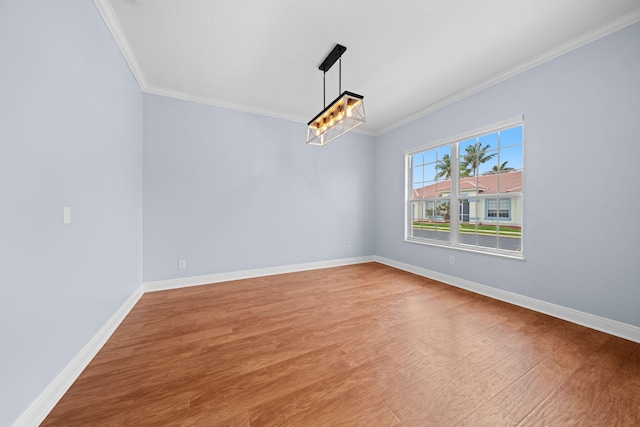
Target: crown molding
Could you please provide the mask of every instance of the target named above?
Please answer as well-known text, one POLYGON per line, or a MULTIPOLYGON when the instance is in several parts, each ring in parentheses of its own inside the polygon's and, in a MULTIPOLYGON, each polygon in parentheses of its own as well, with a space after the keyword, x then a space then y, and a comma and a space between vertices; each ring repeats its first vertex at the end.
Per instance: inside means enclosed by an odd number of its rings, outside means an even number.
POLYGON ((147 85, 143 91, 147 93, 177 99, 190 101, 211 106, 217 107, 255 114, 306 124, 306 120, 298 116, 283 114, 264 109, 254 108, 246 105, 229 103, 221 100, 209 97, 201 96, 182 91, 170 89, 158 86, 147 85))
POLYGON ((157 86, 147 86, 144 91, 145 93, 194 102, 211 106, 234 110, 248 113, 261 115, 279 119, 302 123, 307 123, 302 117, 278 113, 264 109, 254 108, 246 105, 229 103, 218 99, 197 95, 186 92, 175 90, 157 86))
POLYGON ((472 85, 421 110, 400 121, 375 132, 373 136, 377 137, 452 104, 481 91, 552 60, 558 57, 611 34, 640 21, 640 7, 613 20, 603 25, 585 33, 557 46, 539 55, 533 57, 503 72, 497 74, 479 83, 472 85))
MULTIPOLYGON (((526 61, 444 98, 409 116, 378 131, 370 131, 360 128, 353 131, 355 133, 376 137, 409 123, 481 91, 511 78, 615 32, 640 21, 640 8, 637 8, 603 25, 574 38, 526 61)), ((133 50, 113 8, 108 0, 94 0, 95 4, 107 25, 140 87, 143 92, 177 99, 190 101, 213 106, 301 123, 307 123, 307 119, 299 116, 284 114, 264 109, 255 108, 245 105, 228 103, 214 98, 201 96, 157 86, 149 85, 133 50)))
MULTIPOLYGON (((306 124, 308 119, 303 117, 279 113, 270 110, 254 108, 250 106, 225 102, 214 98, 195 95, 190 93, 149 84, 131 45, 109 0, 93 0, 114 39, 139 86, 144 93, 152 94, 177 99, 183 100, 249 113, 300 123, 306 124)), ((360 128, 351 132, 373 137, 375 133, 371 131, 364 130, 360 128)))
POLYGON ((144 74, 132 48, 116 14, 111 4, 108 0, 93 0, 96 6, 124 57, 138 84, 143 92, 146 91, 147 83, 144 74))
MULTIPOLYGON (((202 96, 192 94, 187 92, 169 89, 163 87, 147 85, 143 92, 155 95, 194 102, 206 105, 217 107, 253 114, 300 123, 307 124, 308 120, 299 116, 278 113, 270 110, 254 108, 246 105, 229 103, 218 99, 202 96)), ((374 132, 358 128, 351 131, 353 133, 363 134, 371 137, 376 136, 374 132)))

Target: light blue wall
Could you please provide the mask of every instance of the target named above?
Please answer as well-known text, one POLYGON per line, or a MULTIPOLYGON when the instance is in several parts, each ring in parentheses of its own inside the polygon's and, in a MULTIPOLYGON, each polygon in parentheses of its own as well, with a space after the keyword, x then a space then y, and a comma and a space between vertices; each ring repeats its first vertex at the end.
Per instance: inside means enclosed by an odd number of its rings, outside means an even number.
POLYGON ((390 132, 376 139, 376 230, 375 251, 378 255, 630 324, 640 326, 640 200, 638 188, 640 149, 640 23, 622 30, 390 132), (413 147, 516 116, 525 115, 525 163, 524 250, 526 262, 403 242, 404 189, 404 150, 413 147), (455 255, 455 265, 448 265, 449 255, 455 255))
POLYGON ((144 94, 144 281, 151 281, 360 256, 373 255, 374 146, 372 137, 351 133, 323 147, 305 145, 306 126, 302 124, 200 104, 144 94), (178 270, 179 259, 187 260, 187 270, 178 270))
POLYGON ((73 0, 47 1, 0 1, 0 362, 0 426, 10 425, 51 382, 137 288, 142 280, 142 94, 93 2, 73 0), (63 206, 72 207, 72 224, 63 225, 63 206))

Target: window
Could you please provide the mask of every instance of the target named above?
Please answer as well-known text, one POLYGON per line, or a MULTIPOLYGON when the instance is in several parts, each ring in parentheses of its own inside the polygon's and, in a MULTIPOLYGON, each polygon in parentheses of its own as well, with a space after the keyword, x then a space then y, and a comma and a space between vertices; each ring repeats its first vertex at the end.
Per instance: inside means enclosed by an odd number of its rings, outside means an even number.
POLYGON ((406 241, 492 253, 522 258, 523 243, 522 225, 523 201, 523 123, 522 116, 505 122, 411 150, 406 153, 407 176, 406 241))
POLYGON ((487 209, 486 216, 487 219, 511 219, 510 209, 511 203, 510 199, 486 199, 486 205, 487 209))

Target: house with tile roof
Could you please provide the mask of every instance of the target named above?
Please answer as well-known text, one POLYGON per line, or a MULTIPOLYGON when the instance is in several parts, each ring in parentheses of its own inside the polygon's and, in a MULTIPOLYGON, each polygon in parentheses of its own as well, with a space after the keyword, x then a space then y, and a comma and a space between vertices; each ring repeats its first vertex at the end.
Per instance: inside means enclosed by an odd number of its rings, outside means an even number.
MULTIPOLYGON (((470 222, 489 223, 498 221, 504 225, 522 225, 522 200, 520 196, 523 186, 522 171, 510 171, 508 172, 494 173, 460 178, 460 222, 470 222), (485 197, 495 194, 495 198, 485 197), (484 197, 473 197, 480 195, 484 197)), ((451 196, 452 188, 451 180, 445 180, 426 186, 413 189, 412 217, 414 221, 437 222, 448 221, 449 212, 447 200, 438 201, 451 196)))

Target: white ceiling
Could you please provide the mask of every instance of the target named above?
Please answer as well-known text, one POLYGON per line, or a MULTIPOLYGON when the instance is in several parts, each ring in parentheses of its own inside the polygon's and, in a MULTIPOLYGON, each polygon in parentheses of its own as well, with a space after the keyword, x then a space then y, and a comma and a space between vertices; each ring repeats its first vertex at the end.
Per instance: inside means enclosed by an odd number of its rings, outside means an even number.
MULTIPOLYGON (((380 134, 410 120, 593 40, 640 20, 640 0, 363 0, 94 0, 144 91, 284 118, 306 123, 323 108, 322 73, 317 68, 337 42, 348 48, 342 59, 342 89, 364 95, 367 123, 359 129, 370 134, 380 134)), ((338 95, 338 64, 327 73, 327 103, 338 95)))

